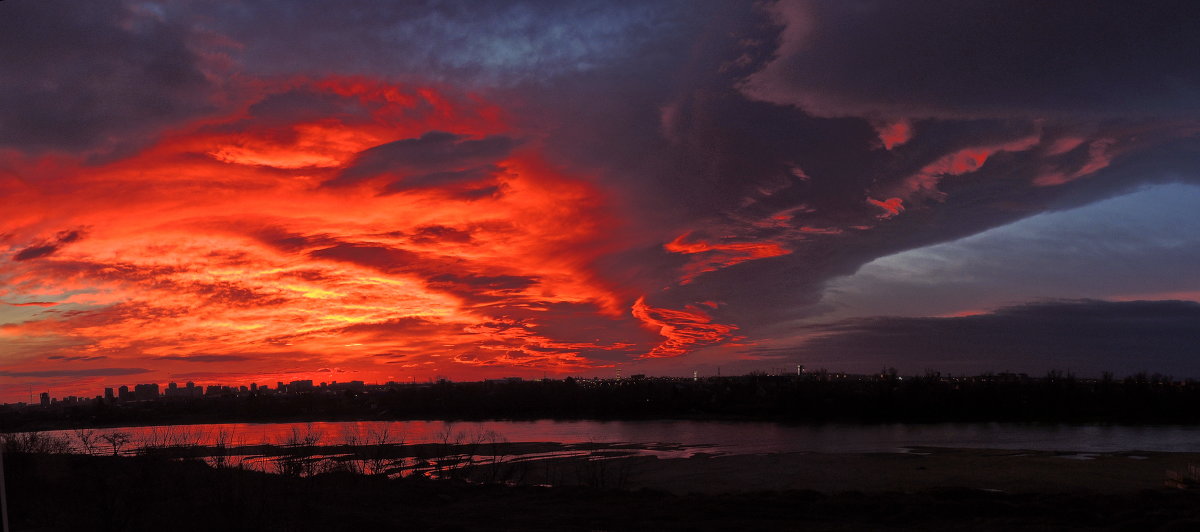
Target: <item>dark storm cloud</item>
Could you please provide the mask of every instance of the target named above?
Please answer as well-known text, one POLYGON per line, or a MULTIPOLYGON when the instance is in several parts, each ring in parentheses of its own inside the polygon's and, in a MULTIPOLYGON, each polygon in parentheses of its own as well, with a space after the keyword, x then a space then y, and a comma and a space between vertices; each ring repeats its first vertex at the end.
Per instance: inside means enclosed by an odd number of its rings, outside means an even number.
POLYGON ((394 193, 417 188, 446 187, 483 182, 492 178, 502 170, 498 166, 488 165, 464 170, 431 173, 411 176, 388 184, 384 189, 384 193, 394 193))
POLYGON ((151 372, 151 370, 140 368, 94 368, 92 369, 43 370, 41 371, 0 371, 0 376, 7 377, 83 377, 108 376, 119 376, 143 374, 151 372))
POLYGON ((34 259, 50 255, 57 251, 59 247, 58 245, 42 245, 40 246, 31 246, 22 250, 14 256, 14 260, 21 261, 34 259))
POLYGON ((0 63, 0 145, 34 152, 49 149, 102 153, 129 148, 146 140, 165 126, 209 110, 208 96, 213 87, 201 69, 199 56, 185 42, 190 32, 159 18, 151 11, 137 9, 117 0, 101 0, 82 3, 50 0, 6 2, 0 6, 0 48, 6 51, 0 63))
MULTIPOLYGON (((625 71, 603 69, 562 82, 560 95, 539 93, 537 111, 587 128, 556 125, 547 141, 557 162, 596 175, 625 202, 619 207, 640 231, 628 240, 646 243, 597 260, 596 267, 625 286, 645 286, 650 304, 674 308, 711 299, 727 303, 712 312, 715 320, 735 323, 748 336, 780 334, 793 320, 818 314, 822 287, 831 278, 850 274, 869 261, 901 251, 957 239, 1049 210, 1081 205, 1124 192, 1144 183, 1192 179, 1200 151, 1192 123, 1154 120, 1138 110, 1139 121, 1101 120, 1099 112, 1035 120, 1023 113, 997 116, 993 113, 913 121, 910 140, 884 150, 874 114, 821 118, 799 107, 749 98, 741 88, 774 63, 781 30, 754 8, 725 7, 719 29, 699 23, 658 43, 666 57, 688 57, 687 67, 655 65, 655 54, 622 65, 625 71), (655 285, 673 285, 689 264, 720 259, 722 246, 774 243, 788 253, 738 263, 700 275, 688 284, 656 292, 655 285), (664 250, 663 244, 687 233, 689 242, 704 241, 710 250, 685 255, 664 250), (895 214, 885 220, 879 204, 891 205, 895 214), (677 37, 690 44, 686 50, 672 48, 677 37)), ((891 7, 854 10, 855 24, 886 24, 891 7)), ((979 109, 1001 108, 1021 98, 997 95, 979 109)), ((929 83, 957 83, 950 70, 932 75, 929 83)), ((887 93, 889 101, 906 104, 904 93, 887 93)), ((1146 44, 1162 48, 1167 44, 1153 36, 1146 44)), ((936 44, 944 36, 927 35, 936 44)))
MULTIPOLYGON (((354 120, 365 121, 371 119, 369 109, 357 100, 349 99, 327 92, 320 92, 307 87, 301 87, 281 93, 269 95, 249 107, 247 113, 256 126, 289 126, 296 123, 335 118, 350 121, 354 120)), ((234 123, 226 127, 236 131, 241 124, 234 123)))
POLYGON ((428 285, 435 288, 455 290, 467 292, 482 291, 499 293, 510 292, 519 292, 536 284, 540 281, 537 277, 506 275, 486 276, 474 276, 449 273, 444 273, 427 278, 428 285))
POLYGON ((56 355, 47 356, 48 360, 77 361, 86 361, 104 359, 109 357, 101 355, 99 356, 72 356, 56 355))
POLYGON ((515 140, 504 136, 492 136, 477 140, 447 132, 431 131, 418 138, 400 140, 374 147, 360 153, 352 164, 335 178, 325 183, 328 187, 346 185, 383 174, 407 174, 412 176, 395 182, 391 186, 401 188, 433 186, 475 179, 494 173, 494 167, 483 166, 506 156, 517 144, 515 140))
POLYGON ((169 355, 157 357, 154 360, 167 360, 184 362, 203 363, 216 363, 241 362, 256 359, 253 357, 238 355, 202 354, 194 354, 192 355, 169 355))
POLYGON ((243 47, 238 57, 247 71, 257 75, 292 75, 299 64, 331 73, 420 79, 427 82, 477 86, 507 85, 571 74, 621 62, 630 52, 656 40, 662 32, 673 30, 682 8, 692 9, 694 1, 628 2, 557 1, 553 2, 497 1, 489 2, 451 1, 399 4, 366 0, 345 1, 332 10, 327 2, 281 0, 246 3, 180 3, 169 6, 167 11, 206 17, 213 27, 237 40, 243 47))
MULTIPOLYGON (((546 140, 554 161, 585 174, 600 174, 599 182, 624 202, 616 207, 640 232, 626 236, 636 246, 598 260, 596 267, 625 286, 642 287, 655 304, 674 307, 712 299, 730 303, 714 313, 750 329, 778 323, 811 310, 823 282, 832 276, 851 273, 860 265, 889 252, 953 237, 959 227, 948 219, 945 227, 926 228, 913 224, 914 235, 895 235, 877 223, 879 209, 868 203, 871 188, 902 181, 951 150, 1017 138, 1034 130, 1033 124, 983 120, 923 124, 903 155, 879 148, 878 134, 869 120, 858 118, 818 118, 795 108, 751 99, 737 89, 742 80, 764 67, 772 57, 778 29, 754 6, 700 6, 708 21, 695 19, 686 32, 663 35, 655 50, 618 68, 602 69, 560 81, 552 92, 530 87, 540 105, 522 120, 553 122, 546 140), (790 253, 748 262, 700 275, 693 283, 663 292, 658 287, 676 284, 681 268, 690 262, 715 257, 723 246, 775 242, 790 253), (662 245, 688 233, 689 241, 704 240, 712 250, 686 256, 665 251, 662 245)), ((987 223, 1000 224, 1027 213, 996 216, 987 223)))
POLYGON ((1012 371, 1039 372, 1049 368, 1068 369, 1092 375, 1104 371, 1126 374, 1148 369, 1186 377, 1200 377, 1200 356, 1194 347, 1200 343, 1200 303, 1185 301, 1141 301, 1117 302, 1090 300, 1040 302, 1008 307, 986 314, 945 318, 877 317, 853 319, 805 328, 815 336, 793 351, 796 356, 855 371, 875 371, 882 362, 913 373, 928 368, 957 372, 1012 371))
POLYGON ((338 260, 362 265, 374 268, 384 272, 401 272, 410 271, 422 260, 420 255, 406 250, 380 246, 344 243, 334 246, 313 251, 308 254, 315 258, 338 260))
MULTIPOLYGON (((1175 180, 1200 161, 1200 152, 1191 141, 1134 153, 1082 181, 1058 187, 1031 187, 1028 181, 1038 163, 1033 153, 994 160, 972 176, 953 179, 941 186, 948 193, 940 199, 923 203, 910 203, 903 214, 878 223, 863 215, 858 222, 846 220, 844 212, 827 221, 844 228, 857 222, 871 225, 869 230, 848 229, 842 234, 820 235, 791 245, 795 250, 789 255, 748 262, 707 274, 692 284, 672 290, 677 301, 701 301, 707 293, 720 294, 728 304, 715 313, 737 321, 747 335, 777 335, 789 328, 788 320, 812 316, 825 311, 818 305, 825 282, 834 277, 853 274, 862 265, 883 256, 970 236, 1041 212, 1085 204, 1131 190, 1140 184, 1175 180)), ((1016 249, 1015 254, 1034 251, 1016 249)), ((814 174, 813 181, 822 179, 814 174)))
MULTIPOLYGON (((468 198, 502 194, 496 164, 520 145, 569 179, 588 179, 601 193, 605 215, 617 220, 602 253, 586 266, 628 306, 641 296, 655 309, 679 309, 713 300, 705 312, 751 339, 794 334, 796 319, 815 316, 825 283, 884 255, 972 235, 1041 212, 1097 201, 1148 182, 1193 179, 1200 162, 1195 120, 1200 73, 1190 56, 1200 40, 1193 4, 1164 3, 1153 9, 1131 4, 1059 2, 786 3, 674 2, 440 2, 421 6, 361 1, 339 3, 266 1, 251 3, 166 3, 163 18, 105 3, 55 13, 80 34, 24 60, 0 64, 0 87, 13 86, 22 96, 1 96, 0 117, 0 143, 35 149, 105 146, 112 135, 139 137, 201 108, 196 93, 213 87, 201 77, 185 31, 172 34, 170 21, 197 16, 240 45, 233 58, 244 77, 357 75, 386 84, 464 91, 504 110, 505 135, 473 137, 438 131, 369 148, 325 186, 350 185, 378 177, 381 194, 429 187, 468 198), (904 140, 881 140, 881 121, 906 116, 904 140), (25 122, 39 120, 22 145, 4 136, 25 122), (34 92, 48 78, 60 107, 51 107, 34 92), (168 54, 175 75, 155 76, 156 53, 168 54), (79 48, 82 56, 50 71, 54 58, 79 48), (100 79, 90 65, 115 73, 100 79)), ((661 340, 628 316, 597 319, 595 307, 543 309, 514 295, 534 287, 538 279, 505 271, 467 271, 446 256, 269 227, 251 234, 274 249, 422 277, 429 285, 505 315, 538 315, 540 333, 581 343, 661 340)), ((246 109, 247 120, 224 125, 231 131, 334 117, 353 124, 375 120, 361 99, 301 88, 268 96, 246 109)), ((470 229, 428 226, 406 237, 417 243, 474 242, 470 229)), ((32 13, 50 21, 53 2, 4 2, 0 15, 32 13)), ((214 286, 193 287, 218 301, 258 303, 257 294, 214 286)), ((28 242, 17 260, 50 256, 62 242, 28 242)), ((118 264, 102 275, 153 279, 153 272, 127 272, 118 264)), ((1032 323, 1011 318, 983 322, 995 330, 1032 323)), ((581 351, 600 360, 615 360, 627 353, 581 351)), ((826 342, 851 338, 831 325, 826 342)), ((40 34, 18 27, 22 43, 40 34)), ((398 332, 418 325, 388 322, 398 332)))
POLYGON ((310 257, 347 262, 376 269, 386 273, 404 273, 419 276, 429 288, 453 294, 467 301, 478 303, 504 301, 539 283, 540 279, 534 276, 497 275, 464 271, 464 263, 440 256, 424 254, 385 246, 343 243, 338 245, 309 252, 310 257))
POLYGON ((447 242, 466 243, 472 240, 471 232, 455 228, 439 225, 421 226, 410 238, 415 242, 424 243, 447 242))
POLYGON ((1153 7, 1123 1, 1039 1, 973 2, 934 0, 918 2, 784 2, 775 7, 779 21, 789 27, 781 37, 780 57, 746 84, 749 93, 772 101, 797 104, 811 113, 830 116, 890 115, 964 117, 997 116, 1055 117, 1120 116, 1195 116, 1200 109, 1200 70, 1194 67, 1193 50, 1200 48, 1200 5, 1187 1, 1156 2, 1153 7))
POLYGON ((52 255, 64 246, 70 243, 75 242, 82 238, 84 234, 82 230, 61 231, 52 238, 39 244, 29 246, 19 252, 14 256, 14 260, 19 261, 31 260, 52 255))
POLYGON ((362 333, 381 336, 393 336, 397 334, 418 332, 427 334, 455 328, 444 324, 440 324, 418 317, 404 317, 381 322, 371 323, 355 324, 344 327, 341 331, 349 333, 362 333))

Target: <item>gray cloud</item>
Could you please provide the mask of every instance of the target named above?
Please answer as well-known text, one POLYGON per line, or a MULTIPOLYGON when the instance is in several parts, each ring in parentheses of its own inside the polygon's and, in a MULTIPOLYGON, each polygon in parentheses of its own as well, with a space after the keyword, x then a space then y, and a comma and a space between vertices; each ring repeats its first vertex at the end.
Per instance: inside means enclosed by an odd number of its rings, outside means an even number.
MULTIPOLYGON (((1042 212, 1095 202, 1146 183, 1193 179, 1200 160, 1194 121, 1200 77, 1189 55, 1200 39, 1192 4, 1163 4, 1160 10, 1122 4, 1017 2, 996 5, 960 2, 803 4, 788 17, 814 17, 808 40, 792 41, 798 18, 782 26, 756 4, 719 2, 537 2, 439 3, 417 7, 362 1, 341 3, 269 2, 166 3, 160 15, 114 4, 52 13, 54 2, 5 2, 0 11, 21 6, 17 19, 49 21, 33 27, 79 28, 79 35, 0 70, 18 96, 0 96, 0 110, 0 141, 29 151, 110 145, 108 139, 144 138, 170 122, 196 113, 212 84, 200 79, 193 32, 172 33, 174 21, 202 19, 243 46, 232 59, 247 77, 359 74, 406 88, 464 89, 504 109, 512 133, 479 139, 437 131, 367 149, 327 185, 349 185, 384 174, 383 194, 418 187, 443 187, 466 198, 497 194, 494 164, 522 143, 563 175, 593 180, 614 223, 606 253, 586 266, 629 303, 645 294, 652 305, 675 309, 704 300, 722 302, 709 313, 751 338, 794 332, 795 319, 817 315, 824 283, 889 254, 968 236, 1042 212), (689 241, 713 246, 770 243, 788 253, 727 266, 678 285, 681 270, 720 252, 675 253, 662 246, 687 232, 689 241), (907 182, 953 153, 1009 143, 1033 138, 1025 149, 993 150, 969 172, 931 171, 928 188, 907 195, 907 182), (913 116, 911 140, 883 150, 875 126, 886 115, 913 116), (1054 186, 1034 186, 1039 175, 1078 172, 1092 164, 1092 146, 1108 149, 1106 166, 1054 186), (870 200, 901 200, 904 212, 885 220, 870 200), (35 94, 48 77, 62 107, 52 107, 35 94), (2 133, 45 116, 20 143, 2 133), (89 71, 93 52, 99 66, 116 72, 111 79, 89 71), (160 59, 179 71, 169 75, 151 68, 160 59), (54 61, 80 47, 79 59, 54 61), (1159 120, 1165 109, 1185 119, 1159 120), (129 90, 128 79, 147 83, 129 90), (1079 142, 1059 153, 1055 146, 1079 142)), ((537 279, 492 272, 462 272, 461 266, 397 248, 265 228, 253 235, 282 251, 370 266, 391 273, 419 273, 458 295, 518 292, 537 279)), ((369 121, 370 109, 354 98, 296 88, 250 105, 248 122, 219 127, 273 126, 326 117, 369 121)), ((595 314, 589 307, 542 326, 562 338, 595 314)), ((655 337, 627 321, 599 326, 607 339, 655 337)), ((468 230, 429 229, 410 236, 415 241, 470 240, 468 230)), ((62 242, 30 242, 15 258, 27 260, 55 254, 62 242)), ((212 297, 258 303, 252 296, 212 286, 212 297)), ((1 38, 30 43, 40 32, 18 28, 1 38)), ((1028 246, 1011 251, 1013 257, 1038 251, 1028 246)))
POLYGON ((360 153, 352 164, 335 178, 326 182, 326 186, 342 186, 383 174, 411 174, 410 178, 397 180, 392 186, 401 188, 431 186, 481 178, 495 171, 492 166, 484 166, 507 155, 518 144, 513 139, 503 136, 492 136, 476 140, 452 133, 431 131, 418 138, 395 141, 368 149, 360 153))
POLYGON ((937 0, 917 2, 782 2, 776 9, 779 21, 787 27, 781 38, 780 57, 746 83, 747 92, 773 102, 797 104, 810 113, 828 116, 889 115, 959 117, 1073 117, 1124 116, 1195 117, 1200 110, 1200 71, 1193 67, 1192 51, 1200 46, 1200 6, 1191 1, 1156 2, 1154 9, 1126 2, 1055 1, 968 2, 937 0))
POLYGON ((167 360, 184 362, 203 363, 213 363, 240 362, 256 359, 253 357, 238 355, 200 354, 194 354, 192 355, 169 355, 156 357, 156 360, 167 360))
POLYGON ((0 62, 0 145, 35 151, 51 149, 107 154, 136 147, 166 126, 211 109, 208 99, 214 87, 200 67, 201 59, 187 44, 188 30, 117 0, 100 0, 81 4, 55 1, 8 2, 0 7, 0 48, 6 49, 6 58, 0 62))
POLYGON ((142 374, 152 372, 148 369, 138 368, 93 368, 91 369, 76 369, 54 370, 30 371, 0 371, 0 376, 11 377, 39 377, 43 378, 52 377, 83 377, 106 376, 121 376, 142 374))
POLYGON ((881 364, 894 366, 909 373, 930 369, 963 373, 1012 370, 1034 374, 1052 369, 1070 370, 1095 376, 1105 370, 1124 375, 1147 369, 1183 377, 1200 377, 1200 358, 1194 348, 1200 340, 1200 303, 1185 301, 1142 301, 1118 302, 1091 300, 1038 302, 1003 308, 991 313, 951 318, 905 317, 876 317, 852 319, 804 328, 812 337, 793 352, 798 361, 810 360, 833 369, 868 372, 878 370, 881 364))
POLYGON ((843 316, 866 312, 890 315, 935 315, 990 308, 1039 297, 1072 298, 1166 298, 1175 293, 1200 292, 1200 279, 1193 266, 1200 263, 1200 220, 1192 211, 1200 199, 1200 187, 1175 184, 1155 186, 1075 209, 1041 214, 953 242, 907 251, 872 261, 853 275, 829 282, 823 302, 843 316))
POLYGON ((181 3, 169 6, 169 15, 180 17, 205 16, 213 26, 245 46, 239 57, 245 71, 258 75, 291 75, 300 64, 328 73, 375 76, 385 72, 387 77, 473 87, 507 86, 524 82, 540 82, 549 77, 572 75, 623 62, 676 25, 682 8, 693 9, 700 2, 674 0, 661 2, 521 1, 468 2, 456 0, 398 6, 392 3, 362 0, 343 2, 334 10, 325 2, 279 0, 249 3, 181 3))
POLYGON ((52 255, 65 245, 76 241, 82 238, 84 234, 82 230, 74 230, 70 231, 63 231, 57 234, 53 238, 34 245, 30 245, 14 255, 14 260, 19 261, 31 260, 52 255))

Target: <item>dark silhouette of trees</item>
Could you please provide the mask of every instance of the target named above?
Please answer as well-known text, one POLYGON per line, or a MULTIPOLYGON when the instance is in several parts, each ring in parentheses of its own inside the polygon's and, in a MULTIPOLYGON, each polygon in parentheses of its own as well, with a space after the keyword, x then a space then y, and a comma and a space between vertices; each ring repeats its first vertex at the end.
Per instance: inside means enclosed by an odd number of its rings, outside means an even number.
POLYGON ((506 382, 437 383, 424 385, 396 385, 358 394, 316 393, 216 397, 190 401, 145 401, 120 405, 82 404, 60 409, 0 409, 0 424, 10 430, 30 431, 57 428, 161 424, 288 421, 441 419, 446 420, 508 419, 746 419, 797 422, 965 422, 978 421, 1146 423, 1200 423, 1200 383, 1144 373, 1118 379, 1109 374, 1097 379, 1082 379, 1068 373, 1052 372, 1038 378, 1006 373, 954 378, 932 371, 916 376, 902 376, 886 369, 874 376, 849 376, 819 371, 801 376, 755 375, 693 379, 648 378, 603 381, 574 379, 506 382))

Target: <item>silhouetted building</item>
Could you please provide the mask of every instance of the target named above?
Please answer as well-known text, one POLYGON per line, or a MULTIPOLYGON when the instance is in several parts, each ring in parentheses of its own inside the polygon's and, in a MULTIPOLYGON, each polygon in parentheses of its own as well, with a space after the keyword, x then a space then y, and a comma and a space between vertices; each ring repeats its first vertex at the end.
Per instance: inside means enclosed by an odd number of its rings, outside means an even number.
POLYGON ((109 402, 112 402, 114 399, 114 390, 110 387, 105 387, 104 390, 104 399, 109 402))
POLYGON ((231 392, 228 386, 210 385, 205 388, 205 397, 214 397, 227 395, 231 392))
POLYGON ((312 380, 298 380, 296 381, 292 381, 288 386, 288 390, 294 392, 310 391, 314 389, 314 385, 312 380))
POLYGON ((135 384, 134 393, 135 400, 154 400, 159 398, 159 386, 155 382, 154 384, 135 384))
POLYGON ((179 387, 177 383, 171 382, 164 392, 163 396, 170 398, 192 398, 196 396, 194 386, 179 387))
POLYGON ((42 407, 46 407, 50 406, 51 402, 50 396, 48 392, 42 392, 40 395, 40 404, 42 407))
POLYGON ((134 395, 127 385, 121 385, 118 390, 118 399, 122 401, 130 401, 134 400, 134 395))
POLYGON ((328 385, 329 390, 363 392, 366 387, 364 381, 339 382, 335 381, 328 385))

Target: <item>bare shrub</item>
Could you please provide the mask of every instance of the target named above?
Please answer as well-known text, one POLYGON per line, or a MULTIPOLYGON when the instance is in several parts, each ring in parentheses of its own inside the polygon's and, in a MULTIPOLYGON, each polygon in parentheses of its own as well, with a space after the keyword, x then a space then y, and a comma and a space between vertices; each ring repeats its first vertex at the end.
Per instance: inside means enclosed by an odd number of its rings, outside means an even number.
POLYGON ((132 441, 132 437, 128 432, 116 432, 102 433, 99 438, 109 445, 113 452, 113 456, 118 456, 122 447, 124 447, 132 441))
POLYGON ((95 455, 99 450, 99 436, 95 430, 87 429, 74 429, 73 433, 75 437, 79 442, 81 448, 87 455, 95 455))
POLYGON ((388 425, 369 428, 365 438, 366 446, 363 451, 364 461, 364 472, 373 475, 386 474, 388 468, 394 463, 393 459, 387 458, 389 449, 393 447, 403 447, 406 437, 402 434, 396 435, 392 434, 388 425))
POLYGON ((232 432, 222 429, 214 435, 211 454, 209 458, 209 464, 216 469, 223 469, 229 466, 229 448, 233 440, 233 436, 232 432))
POLYGON ((4 453, 51 454, 63 454, 71 452, 71 444, 69 438, 34 432, 27 433, 12 433, 0 435, 0 442, 2 442, 4 453))
POLYGON ((292 427, 290 435, 284 437, 280 444, 284 451, 274 462, 276 472, 284 475, 301 477, 314 475, 320 471, 319 466, 308 452, 319 443, 323 436, 321 432, 315 430, 310 422, 302 433, 297 427, 292 427))

